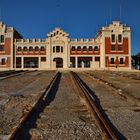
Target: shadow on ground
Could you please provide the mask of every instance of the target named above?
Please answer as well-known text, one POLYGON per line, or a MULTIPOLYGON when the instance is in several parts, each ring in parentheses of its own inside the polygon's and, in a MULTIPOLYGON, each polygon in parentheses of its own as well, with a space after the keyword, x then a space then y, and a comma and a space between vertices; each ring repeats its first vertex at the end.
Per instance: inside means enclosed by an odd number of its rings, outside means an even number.
POLYGON ((36 121, 37 123, 37 121, 40 117, 40 115, 49 104, 54 100, 59 87, 61 77, 61 73, 59 73, 57 78, 55 82, 53 83, 52 87, 48 93, 45 99, 40 101, 39 103, 33 110, 29 117, 25 123, 22 127, 23 128, 20 128, 16 137, 14 140, 30 140, 31 138, 31 137, 30 133, 29 133, 32 128, 36 128, 37 126, 36 121))
POLYGON ((124 135, 120 133, 118 129, 116 128, 108 117, 108 116, 105 112, 105 111, 102 107, 100 103, 100 101, 98 97, 99 96, 96 96, 95 92, 94 92, 89 88, 85 82, 83 82, 83 80, 79 77, 82 81, 85 86, 88 90, 90 94, 94 99, 94 101, 97 105, 100 110, 107 121, 115 134, 116 135, 118 140, 127 140, 127 139, 124 135))

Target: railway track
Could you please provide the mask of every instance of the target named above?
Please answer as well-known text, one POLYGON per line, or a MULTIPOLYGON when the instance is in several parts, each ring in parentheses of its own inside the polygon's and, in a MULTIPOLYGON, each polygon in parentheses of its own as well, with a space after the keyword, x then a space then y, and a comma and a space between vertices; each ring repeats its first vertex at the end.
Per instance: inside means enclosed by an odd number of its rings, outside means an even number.
MULTIPOLYGON (((90 72, 88 71, 89 74, 86 73, 88 72, 79 72, 78 74, 86 84, 89 84, 91 90, 93 90, 96 96, 95 97, 96 101, 99 102, 99 106, 100 104, 105 115, 107 115, 107 117, 112 127, 115 131, 118 137, 118 139, 125 139, 123 140, 130 139, 138 139, 139 137, 139 133, 136 132, 140 129, 140 127, 136 124, 139 124, 139 121, 137 121, 137 117, 139 117, 139 113, 135 112, 135 110, 137 110, 139 108, 138 99, 137 100, 129 95, 128 92, 130 93, 128 89, 128 91, 123 89, 123 86, 121 86, 121 82, 125 85, 127 83, 129 83, 128 79, 127 78, 126 83, 121 81, 121 78, 120 77, 120 81, 119 84, 114 85, 114 81, 112 80, 116 80, 117 82, 117 77, 114 76, 110 77, 104 76, 104 71, 102 75, 102 71, 97 72, 97 74, 94 72, 90 72), (113 84, 116 88, 114 88, 108 84, 109 83, 113 84), (132 130, 130 133, 129 129, 132 128, 132 130), (106 81, 104 81, 100 80, 100 78, 104 80, 106 81), (95 78, 97 75, 97 79, 95 78)), ((132 89, 136 87, 134 82, 130 82, 131 83, 133 84, 132 89)), ((134 81, 137 82, 138 84, 138 81, 134 81)))
POLYGON ((132 72, 126 73, 127 72, 123 72, 119 71, 121 72, 115 71, 108 71, 107 73, 111 75, 115 75, 119 76, 130 79, 139 80, 140 80, 140 75, 137 71, 137 73, 132 72))
POLYGON ((117 140, 117 137, 109 124, 105 118, 105 116, 103 114, 95 101, 94 97, 92 96, 90 91, 88 87, 76 73, 72 72, 72 74, 76 84, 77 84, 84 95, 88 105, 89 105, 90 109, 92 112, 94 116, 95 117, 98 124, 100 128, 101 129, 104 136, 103 140, 104 139, 109 140, 107 139, 117 140))
POLYGON ((29 72, 27 71, 20 70, 18 71, 11 70, 9 71, 4 71, 2 72, 1 70, 0 75, 0 80, 2 80, 13 77, 21 75, 23 73, 29 72))
MULTIPOLYGON (((95 79, 107 85, 109 86, 107 87, 114 89, 112 90, 117 91, 113 93, 115 93, 121 97, 122 99, 132 102, 134 102, 139 105, 139 97, 134 96, 130 91, 129 93, 129 89, 122 88, 124 87, 118 84, 113 83, 115 82, 109 82, 112 80, 110 78, 110 81, 108 79, 104 78, 103 79, 101 75, 101 77, 95 74, 93 74, 89 72, 84 72, 87 76, 93 79, 95 79)), ((124 83, 129 84, 127 85, 135 83, 137 81, 138 84, 138 79, 135 79, 123 76, 121 77, 127 78, 126 81, 126 83, 124 80, 122 84, 126 84, 124 83), (134 81, 129 83, 128 81, 130 80, 128 79, 132 79, 134 81)), ((117 75, 118 77, 115 78, 117 79, 119 76, 119 75, 117 75)), ((118 80, 117 80, 118 82, 120 81, 118 80)), ((135 91, 136 93, 138 92, 136 91, 135 91)), ((121 81, 120 82, 121 84, 121 81)), ((135 87, 135 84, 134 85, 135 87)))
POLYGON ((117 92, 115 93, 119 93, 117 94, 123 98, 123 99, 127 99, 127 97, 126 96, 122 94, 122 90, 119 88, 115 86, 113 85, 115 84, 110 83, 103 79, 91 74, 87 72, 84 73, 91 78, 94 78, 102 82, 107 85, 111 88, 115 90, 117 92))
MULTIPOLYGON (((71 72, 72 78, 74 81, 75 85, 78 90, 78 93, 80 93, 80 96, 83 97, 86 102, 87 105, 88 103, 88 108, 90 108, 90 111, 94 119, 96 119, 96 122, 100 129, 101 129, 102 133, 101 135, 103 139, 107 140, 111 139, 113 140, 117 140, 117 137, 107 121, 102 113, 100 109, 96 103, 95 100, 91 94, 89 89, 87 85, 85 85, 85 84, 77 74, 73 72, 71 72)), ((19 134, 21 130, 24 126, 26 122, 27 122, 29 118, 33 117, 34 112, 36 112, 38 107, 39 109, 40 107, 40 106, 44 105, 46 101, 46 97, 47 97, 49 92, 53 90, 53 88, 57 87, 58 85, 58 81, 60 80, 61 74, 60 72, 57 72, 55 76, 54 76, 44 92, 42 94, 31 109, 26 113, 20 121, 20 123, 14 128, 9 137, 8 140, 16 140, 20 138, 19 134)), ((52 92, 51 94, 53 94, 52 92)))
POLYGON ((0 80, 4 80, 10 78, 22 75, 23 74, 35 72, 38 70, 29 70, 31 71, 25 70, 17 70, 19 71, 9 70, 11 71, 6 71, 0 72, 0 80))
POLYGON ((45 95, 48 90, 50 90, 54 83, 55 85, 57 81, 57 80, 60 76, 60 74, 61 73, 57 72, 54 77, 53 77, 51 81, 48 85, 44 92, 42 93, 36 102, 33 106, 21 119, 18 125, 14 128, 9 137, 8 140, 12 140, 16 139, 17 136, 20 130, 24 124, 28 119, 34 112, 36 109, 37 108, 42 104, 46 95, 45 95))

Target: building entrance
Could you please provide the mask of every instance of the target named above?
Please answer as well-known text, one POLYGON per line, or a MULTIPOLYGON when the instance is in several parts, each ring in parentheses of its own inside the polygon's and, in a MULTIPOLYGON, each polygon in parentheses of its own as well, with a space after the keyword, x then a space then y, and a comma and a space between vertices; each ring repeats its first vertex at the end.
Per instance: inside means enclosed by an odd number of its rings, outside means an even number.
POLYGON ((53 61, 55 62, 56 66, 56 68, 63 68, 63 59, 61 58, 54 58, 53 61))

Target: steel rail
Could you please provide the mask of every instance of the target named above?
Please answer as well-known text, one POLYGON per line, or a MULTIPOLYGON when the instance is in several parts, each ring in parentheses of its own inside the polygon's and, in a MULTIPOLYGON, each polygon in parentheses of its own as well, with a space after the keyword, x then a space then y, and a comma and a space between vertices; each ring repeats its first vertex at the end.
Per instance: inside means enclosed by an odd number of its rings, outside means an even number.
POLYGON ((22 117, 19 123, 13 130, 10 135, 9 134, 8 140, 14 140, 18 133, 20 128, 23 126, 28 119, 29 117, 41 102, 46 94, 48 92, 49 92, 52 87, 52 86, 60 75, 60 72, 57 72, 53 78, 52 78, 50 82, 47 86, 47 87, 40 96, 36 102, 37 103, 34 103, 32 108, 22 117))
MULTIPOLYGON (((119 90, 120 88, 117 87, 111 83, 105 80, 94 75, 89 74, 91 73, 85 72, 85 74, 86 74, 91 78, 97 79, 98 80, 112 88, 117 91, 117 96, 118 94, 121 98, 126 99, 129 97, 119 92, 119 90)), ((121 90, 122 90, 123 89, 121 89, 121 90)))
POLYGON ((7 71, 0 73, 0 80, 4 80, 9 78, 21 75, 23 73, 28 72, 26 71, 21 70, 17 71, 7 71))
POLYGON ((103 114, 100 110, 93 97, 90 93, 89 88, 88 90, 87 85, 85 85, 83 81, 75 72, 71 72, 74 80, 75 82, 83 93, 85 98, 86 98, 86 102, 87 102, 90 108, 93 112, 92 112, 101 130, 104 135, 104 139, 108 140, 109 139, 116 140, 118 139, 114 132, 110 126, 110 125, 105 118, 103 114))
MULTIPOLYGON (((10 78, 22 75, 23 74, 30 73, 31 72, 35 72, 35 70, 33 71, 24 70, 26 71, 22 70, 19 70, 21 71, 15 71, 10 73, 9 72, 7 76, 1 76, 0 74, 0 81, 10 78)), ((3 73, 6 74, 8 73, 3 73)))

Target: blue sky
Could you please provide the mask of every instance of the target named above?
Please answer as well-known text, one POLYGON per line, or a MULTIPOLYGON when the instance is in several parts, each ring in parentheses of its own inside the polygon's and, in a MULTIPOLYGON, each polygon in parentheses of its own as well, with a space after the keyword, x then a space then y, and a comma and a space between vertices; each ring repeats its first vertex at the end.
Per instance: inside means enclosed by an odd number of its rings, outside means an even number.
POLYGON ((26 38, 45 38, 47 33, 51 31, 56 27, 61 27, 64 31, 68 32, 71 38, 91 38, 95 37, 96 33, 97 33, 98 29, 114 20, 121 20, 122 23, 126 24, 131 27, 132 31, 132 54, 135 54, 140 51, 140 43, 138 42, 140 38, 140 0, 0 0, 1 17, 0 15, 1 20, 9 26, 13 26, 15 28, 26 38), (120 4, 121 6, 121 19, 120 16, 120 4))

